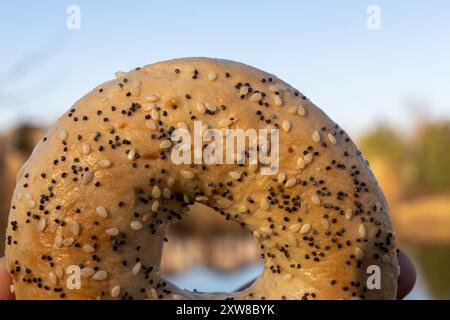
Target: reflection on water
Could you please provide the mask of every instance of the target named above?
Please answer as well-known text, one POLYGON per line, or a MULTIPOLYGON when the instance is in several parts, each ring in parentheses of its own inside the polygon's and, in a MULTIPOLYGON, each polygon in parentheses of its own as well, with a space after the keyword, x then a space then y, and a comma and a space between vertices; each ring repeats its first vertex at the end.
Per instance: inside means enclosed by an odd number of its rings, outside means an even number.
POLYGON ((417 299, 450 299, 450 245, 437 245, 415 244, 406 247, 407 252, 414 260, 418 273, 418 283, 416 287, 408 298, 417 299))
MULTIPOLYGON (((450 246, 424 245, 413 244, 415 246, 406 247, 406 251, 411 255, 415 263, 418 273, 418 278, 416 286, 406 299, 450 299, 450 246)), ((200 291, 211 292, 217 291, 228 292, 233 291, 261 274, 263 267, 262 263, 256 263, 240 269, 234 272, 228 273, 217 272, 203 267, 196 267, 182 274, 174 276, 169 276, 168 279, 182 288, 191 290, 196 289, 200 291)))
POLYGON ((211 292, 231 292, 259 276, 262 272, 263 268, 263 263, 256 263, 247 266, 236 271, 228 273, 217 272, 207 268, 201 267, 196 267, 182 274, 175 276, 169 276, 165 278, 182 288, 190 290, 197 289, 198 291, 211 292))

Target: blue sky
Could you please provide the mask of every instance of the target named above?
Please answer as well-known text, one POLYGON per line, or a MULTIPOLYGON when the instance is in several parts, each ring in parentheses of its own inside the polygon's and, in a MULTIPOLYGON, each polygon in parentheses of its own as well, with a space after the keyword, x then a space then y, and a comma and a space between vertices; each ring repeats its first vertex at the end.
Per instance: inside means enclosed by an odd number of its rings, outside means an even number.
POLYGON ((303 92, 346 129, 357 134, 378 123, 386 121, 406 129, 422 118, 450 118, 450 1, 366 1, 362 0, 330 1, 145 1, 29 1, 17 0, 0 3, 0 131, 20 121, 27 120, 49 124, 81 97, 95 86, 113 77, 115 71, 126 70, 160 60, 189 56, 206 56, 224 58, 245 62, 275 74, 303 92), (72 4, 79 5, 81 12, 81 30, 68 30, 66 26, 67 7, 72 4), (369 5, 377 5, 381 10, 381 30, 369 30, 366 25, 368 16, 366 10, 369 5))

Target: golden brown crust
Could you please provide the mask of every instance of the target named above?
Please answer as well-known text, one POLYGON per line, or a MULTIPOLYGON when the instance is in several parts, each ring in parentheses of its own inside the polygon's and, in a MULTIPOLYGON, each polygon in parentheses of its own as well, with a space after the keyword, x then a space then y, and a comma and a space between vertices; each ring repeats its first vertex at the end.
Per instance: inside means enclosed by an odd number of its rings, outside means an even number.
POLYGON ((119 75, 117 79, 103 84, 81 99, 53 126, 36 148, 19 175, 10 213, 7 234, 7 261, 14 280, 15 296, 20 299, 203 298, 222 298, 231 294, 204 295, 185 292, 161 279, 159 273, 162 240, 169 224, 182 218, 190 201, 199 200, 251 230, 263 247, 265 270, 256 283, 243 292, 233 294, 233 298, 303 299, 349 299, 354 298, 395 299, 397 287, 397 263, 395 242, 384 197, 364 159, 344 131, 300 93, 274 76, 248 66, 230 61, 202 58, 189 58, 161 62, 119 75), (212 128, 224 127, 224 119, 231 119, 228 128, 261 129, 271 126, 280 128, 280 168, 276 176, 262 176, 254 167, 231 165, 176 165, 171 161, 170 150, 160 147, 174 129, 184 123, 193 131, 193 120, 201 120, 212 128), (64 272, 70 266, 80 266, 82 273, 81 290, 66 288, 69 275, 64 272), (366 287, 369 265, 378 265, 381 271, 381 290, 371 290, 366 287))

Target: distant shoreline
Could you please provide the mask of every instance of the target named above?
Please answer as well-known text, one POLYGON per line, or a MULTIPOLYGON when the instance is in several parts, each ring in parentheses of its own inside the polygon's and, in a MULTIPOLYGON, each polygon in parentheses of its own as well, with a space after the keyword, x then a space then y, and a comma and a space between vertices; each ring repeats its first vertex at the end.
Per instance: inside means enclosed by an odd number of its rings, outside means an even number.
POLYGON ((450 244, 450 195, 436 195, 420 197, 407 201, 401 202, 391 207, 392 217, 397 237, 400 241, 427 243, 435 243, 450 244))

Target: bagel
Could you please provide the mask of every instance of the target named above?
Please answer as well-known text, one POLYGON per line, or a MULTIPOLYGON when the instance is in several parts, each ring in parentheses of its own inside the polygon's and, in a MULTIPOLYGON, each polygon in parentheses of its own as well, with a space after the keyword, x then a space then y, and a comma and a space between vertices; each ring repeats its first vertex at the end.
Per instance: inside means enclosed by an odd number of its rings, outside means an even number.
POLYGON ((396 245, 386 201, 367 163, 347 134, 305 96, 275 76, 238 62, 205 58, 185 58, 156 63, 127 72, 118 72, 115 79, 99 86, 78 101, 61 117, 38 144, 18 175, 9 216, 6 246, 7 265, 13 279, 12 289, 17 299, 354 299, 396 299, 398 273, 396 245), (262 274, 250 287, 236 293, 200 293, 183 290, 161 278, 160 267, 163 240, 170 224, 185 218, 193 202, 201 202, 250 231, 260 244, 264 266, 262 274), (262 173, 263 169, 274 169, 272 163, 174 163, 171 152, 179 142, 170 139, 178 127, 188 132, 194 131, 194 121, 202 121, 203 128, 234 129, 270 129, 279 136, 278 166, 271 173, 262 173), (80 284, 70 284, 79 270, 80 284))

